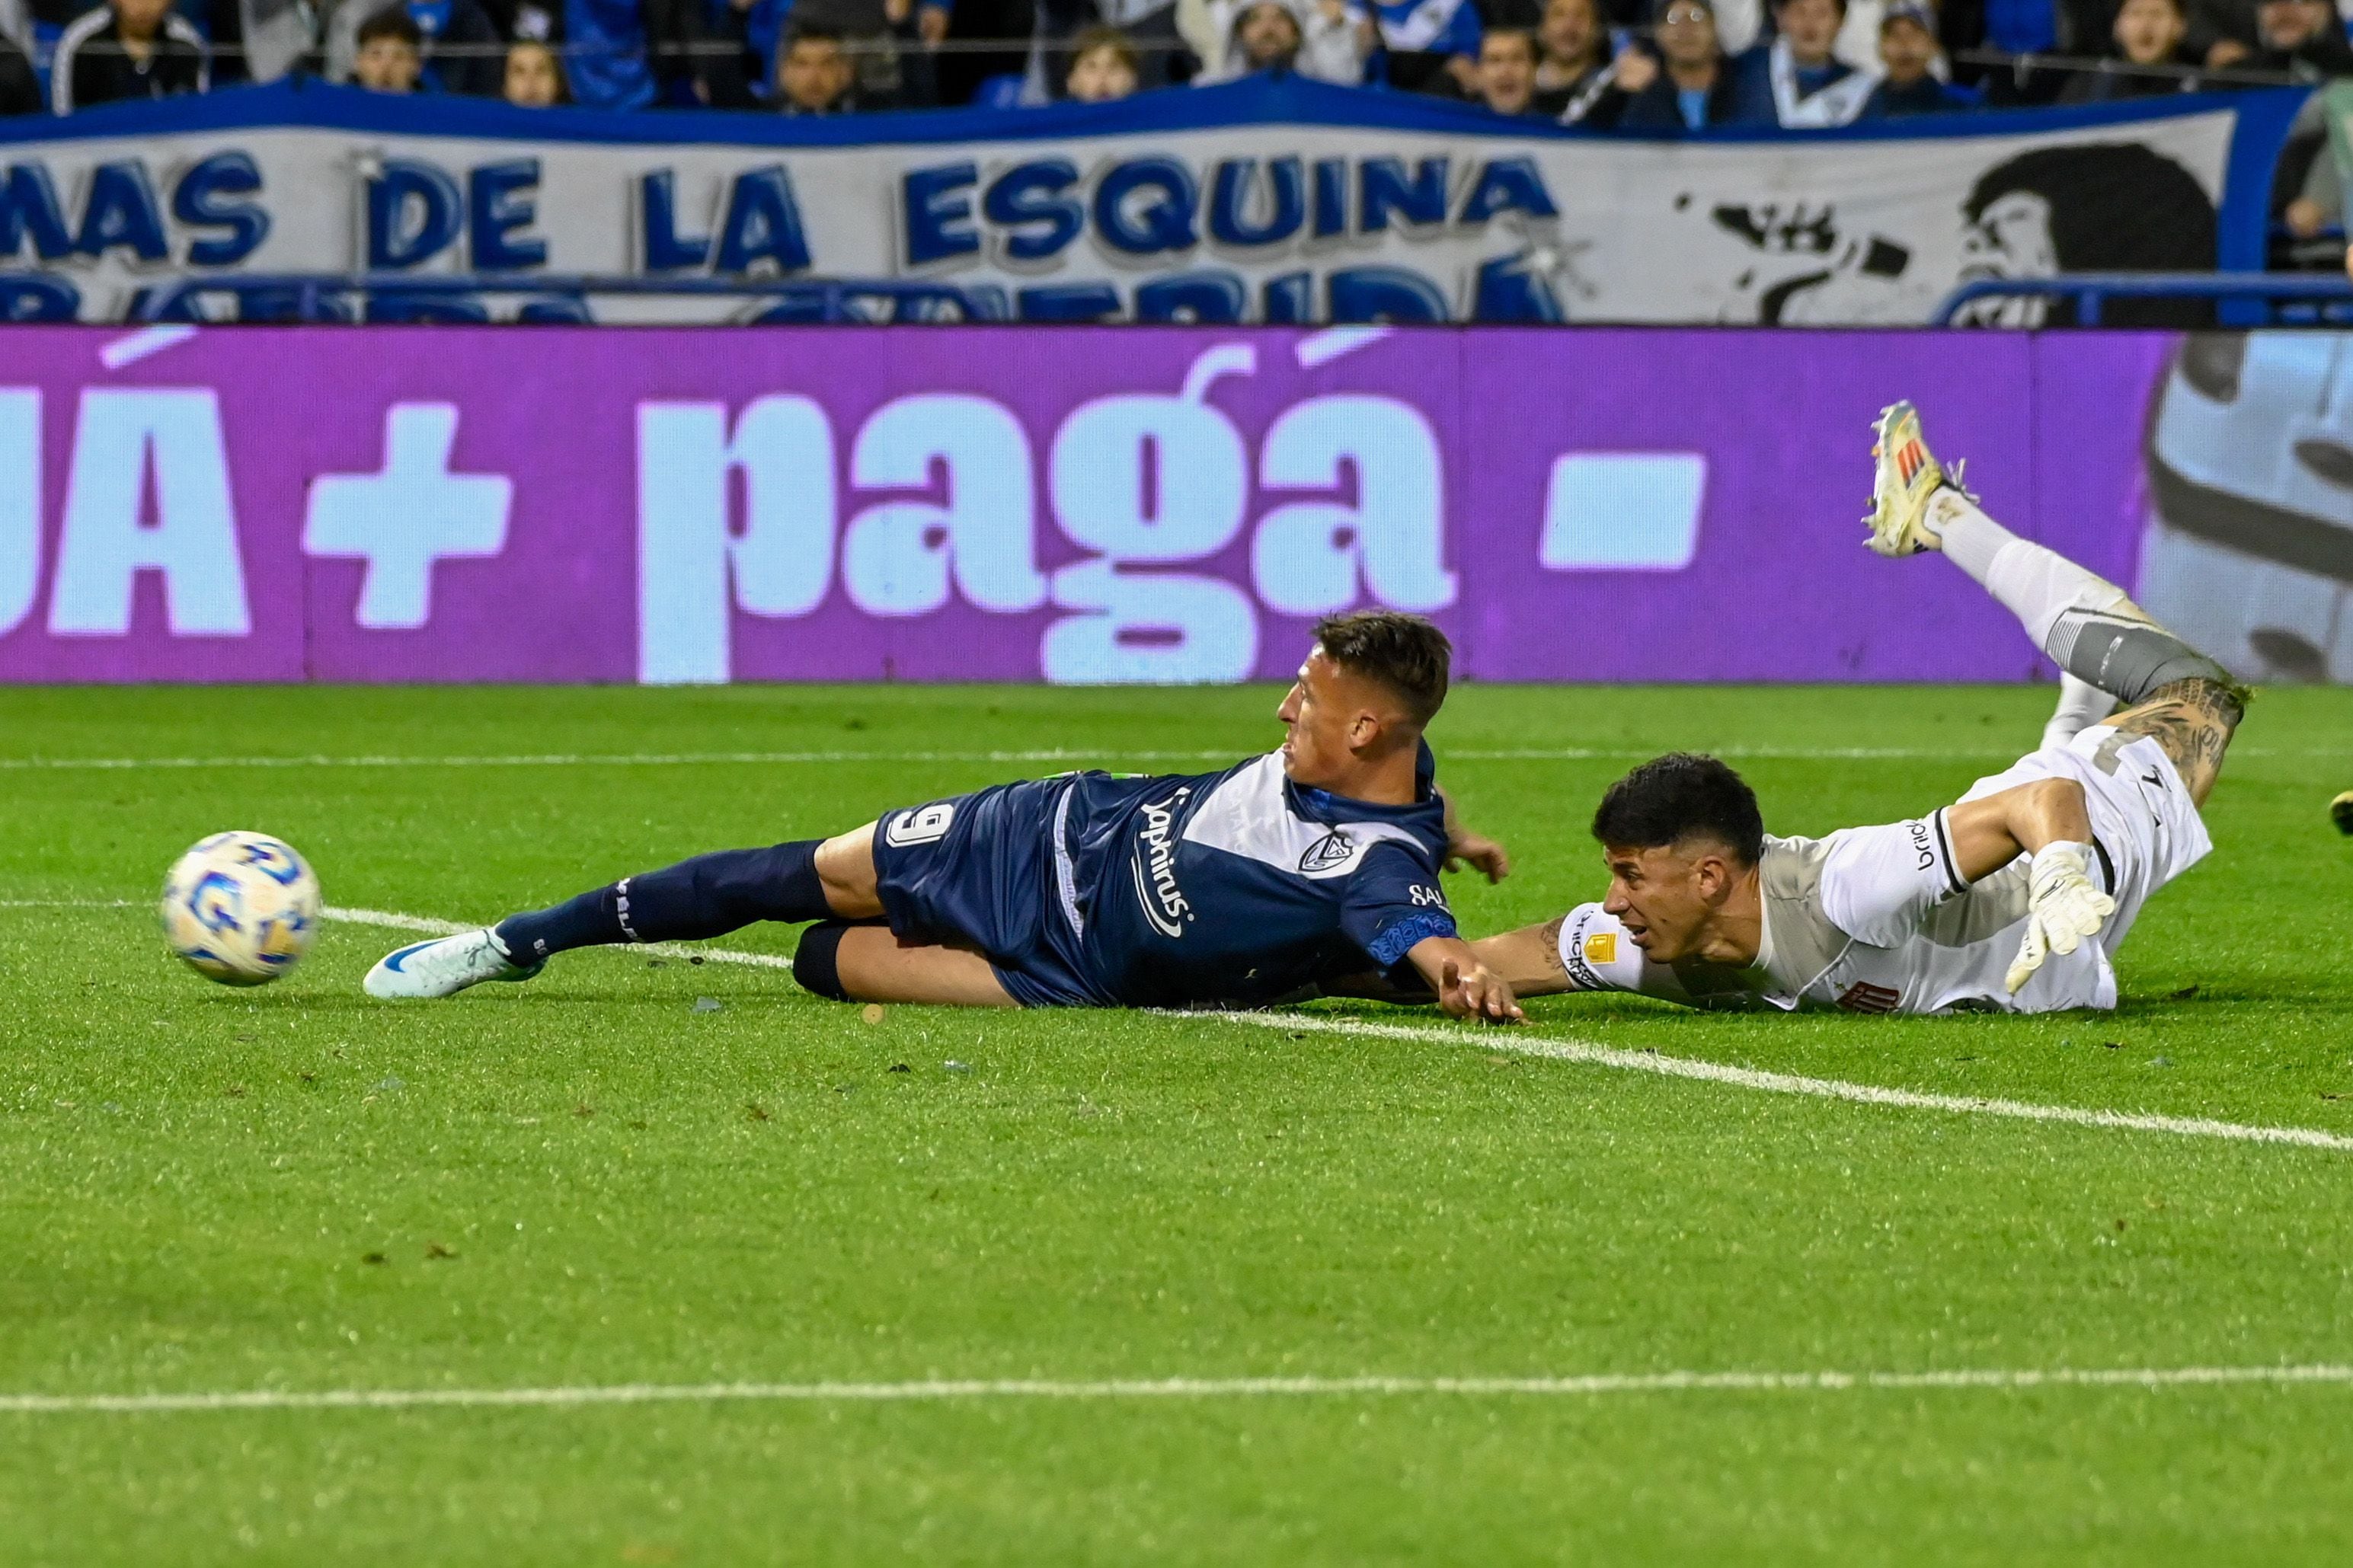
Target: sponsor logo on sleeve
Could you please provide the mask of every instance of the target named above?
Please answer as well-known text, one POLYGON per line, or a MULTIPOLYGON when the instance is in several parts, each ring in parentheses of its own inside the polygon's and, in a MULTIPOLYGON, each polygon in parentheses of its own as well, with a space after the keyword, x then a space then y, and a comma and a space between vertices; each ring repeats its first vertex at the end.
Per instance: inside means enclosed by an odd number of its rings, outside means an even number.
POLYGON ((1906 823, 1912 847, 1917 858, 1916 869, 1922 873, 1936 869, 1937 859, 1933 833, 1926 818, 1906 823))
POLYGON ((1589 911, 1578 914, 1566 931, 1559 944, 1559 955, 1573 986, 1577 990, 1593 991, 1609 989, 1588 961, 1591 942, 1605 933, 1587 934, 1586 928, 1591 917, 1589 911))

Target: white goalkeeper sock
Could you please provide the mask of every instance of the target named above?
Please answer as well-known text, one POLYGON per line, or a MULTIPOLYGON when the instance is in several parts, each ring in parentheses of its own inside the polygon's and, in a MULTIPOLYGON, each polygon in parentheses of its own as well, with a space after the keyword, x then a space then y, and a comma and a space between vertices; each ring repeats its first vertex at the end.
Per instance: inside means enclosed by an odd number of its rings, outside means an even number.
POLYGON ((1938 491, 1928 502, 1926 522, 1938 535, 1944 552, 2017 616, 2037 647, 2049 651, 2052 628, 2069 610, 2127 614, 2136 618, 2145 618, 2121 589, 2047 548, 2018 538, 1958 490, 1948 487, 1938 491))
POLYGON ((2042 742, 2043 748, 2064 747, 2083 731, 2108 716, 2117 707, 2117 699, 2071 674, 2062 674, 2059 701, 2043 731, 2042 742))
MULTIPOLYGON (((2131 705, 2145 701, 2156 691, 2183 680, 2205 680, 2230 689, 2230 678, 2221 668, 2151 619, 2122 589, 2042 545, 2021 539, 1992 519, 1963 493, 1948 486, 1930 497, 1925 517, 1945 553, 2016 616, 2039 649, 2083 685, 2131 705)), ((2052 724, 2069 717, 2075 705, 2071 692, 2052 724)))

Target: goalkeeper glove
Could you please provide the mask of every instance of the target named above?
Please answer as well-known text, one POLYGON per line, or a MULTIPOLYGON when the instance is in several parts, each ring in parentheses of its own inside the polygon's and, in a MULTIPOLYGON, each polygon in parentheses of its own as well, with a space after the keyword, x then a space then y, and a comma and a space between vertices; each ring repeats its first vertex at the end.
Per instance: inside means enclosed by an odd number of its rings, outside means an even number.
POLYGON ((2094 886, 2087 872, 2093 847, 2082 843, 2060 841, 2047 845, 2034 854, 2031 868, 2027 930, 2017 956, 2006 973, 2005 984, 2010 994, 2018 994, 2052 953, 2072 954, 2084 939, 2096 934, 2116 907, 2115 900, 2094 886))

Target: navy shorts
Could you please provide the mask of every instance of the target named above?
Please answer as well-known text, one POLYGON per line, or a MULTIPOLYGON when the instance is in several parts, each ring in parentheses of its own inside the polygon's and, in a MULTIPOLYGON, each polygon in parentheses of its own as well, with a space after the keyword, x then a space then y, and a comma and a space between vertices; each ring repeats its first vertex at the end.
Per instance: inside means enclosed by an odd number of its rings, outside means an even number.
POLYGON ((883 814, 877 824, 873 850, 879 896, 893 934, 904 941, 973 948, 987 958, 1008 994, 1023 1006, 1112 1005, 1084 980, 1078 967, 1078 938, 1061 906, 1053 837, 1068 779, 1050 779, 1012 784, 883 814))

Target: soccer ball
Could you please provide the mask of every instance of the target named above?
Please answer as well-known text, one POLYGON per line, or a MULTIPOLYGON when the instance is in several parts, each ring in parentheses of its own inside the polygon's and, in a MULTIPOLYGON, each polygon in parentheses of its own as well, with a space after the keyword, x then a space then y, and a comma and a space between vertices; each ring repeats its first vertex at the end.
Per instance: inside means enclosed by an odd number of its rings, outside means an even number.
POLYGON ((173 865, 158 910, 172 952, 196 971, 217 983, 240 986, 264 985, 290 972, 308 951, 320 919, 322 898, 318 880, 307 862, 291 847, 274 837, 249 832, 222 832, 204 838, 173 865))

